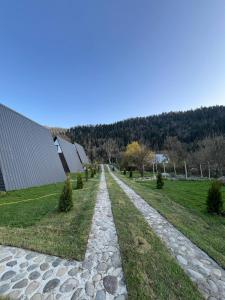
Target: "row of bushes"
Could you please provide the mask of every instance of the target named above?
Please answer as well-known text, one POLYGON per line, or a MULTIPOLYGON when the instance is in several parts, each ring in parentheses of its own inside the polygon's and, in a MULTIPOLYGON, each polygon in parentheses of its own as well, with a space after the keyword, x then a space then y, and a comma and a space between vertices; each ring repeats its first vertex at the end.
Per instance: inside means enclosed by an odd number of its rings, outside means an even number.
MULTIPOLYGON (((73 206, 73 198, 72 200, 73 189, 83 189, 84 184, 83 181, 83 177, 81 173, 78 173, 76 177, 76 182, 73 188, 72 181, 69 173, 67 176, 66 180, 64 184, 63 190, 59 199, 58 210, 60 212, 67 212, 71 210, 73 206)), ((95 174, 96 176, 97 171, 101 171, 100 170, 99 166, 95 165, 90 165, 92 166, 86 166, 84 175, 85 177, 85 181, 87 182, 89 178, 89 174, 90 174, 90 178, 94 178, 95 174)))

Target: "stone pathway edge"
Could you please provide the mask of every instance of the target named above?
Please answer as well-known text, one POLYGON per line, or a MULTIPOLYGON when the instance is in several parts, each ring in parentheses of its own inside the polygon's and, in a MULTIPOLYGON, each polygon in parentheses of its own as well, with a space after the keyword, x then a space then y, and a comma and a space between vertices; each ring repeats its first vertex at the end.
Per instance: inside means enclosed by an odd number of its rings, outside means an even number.
POLYGON ((214 300, 225 300, 225 270, 221 267, 203 251, 194 244, 170 223, 157 211, 152 207, 131 188, 113 173, 108 166, 109 172, 113 178, 122 189, 136 207, 142 214, 148 223, 149 225, 164 243, 171 253, 176 259, 179 264, 192 281, 196 283, 201 293, 205 299, 214 300))

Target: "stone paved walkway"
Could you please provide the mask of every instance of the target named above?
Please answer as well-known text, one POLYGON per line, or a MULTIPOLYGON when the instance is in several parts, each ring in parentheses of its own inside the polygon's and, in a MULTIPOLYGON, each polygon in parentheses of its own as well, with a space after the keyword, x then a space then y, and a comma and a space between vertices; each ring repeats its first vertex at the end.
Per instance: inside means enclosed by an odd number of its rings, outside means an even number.
POLYGON ((110 171, 111 174, 114 179, 127 195, 136 207, 143 215, 150 226, 170 250, 172 254, 177 260, 179 264, 190 277, 197 285, 200 291, 205 298, 211 300, 225 300, 225 270, 222 268, 203 251, 200 249, 187 238, 171 224, 153 208, 147 204, 144 200, 127 185, 110 171))
POLYGON ((30 251, 12 247, 0 246, 0 295, 9 295, 10 299, 53 300, 53 299, 72 300, 79 299, 86 300, 90 299, 103 300, 125 300, 127 293, 122 270, 116 231, 111 210, 111 205, 105 180, 104 170, 102 168, 102 172, 95 210, 85 258, 84 262, 70 261, 53 256, 45 255, 30 251))

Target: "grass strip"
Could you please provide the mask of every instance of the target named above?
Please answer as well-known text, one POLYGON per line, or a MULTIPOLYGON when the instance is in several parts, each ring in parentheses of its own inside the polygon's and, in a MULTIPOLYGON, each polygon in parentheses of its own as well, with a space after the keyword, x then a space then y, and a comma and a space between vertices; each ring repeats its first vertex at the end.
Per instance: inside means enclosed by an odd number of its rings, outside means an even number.
MULTIPOLYGON (((158 211, 171 223, 211 257, 225 269, 225 217, 208 214, 206 210, 206 203, 207 191, 210 185, 208 181, 197 182, 189 181, 166 181, 163 190, 157 190, 155 181, 136 181, 117 173, 116 175, 126 183, 148 203, 158 211)), ((223 187, 223 196, 225 191, 223 187)))
POLYGON ((125 275, 126 282, 128 290, 128 297, 130 300, 149 299, 171 299, 194 300, 203 299, 197 288, 176 262, 174 258, 170 254, 166 247, 151 229, 139 211, 134 206, 126 195, 106 171, 107 184, 112 205, 113 215, 117 230, 118 238, 122 259, 123 268, 125 275))

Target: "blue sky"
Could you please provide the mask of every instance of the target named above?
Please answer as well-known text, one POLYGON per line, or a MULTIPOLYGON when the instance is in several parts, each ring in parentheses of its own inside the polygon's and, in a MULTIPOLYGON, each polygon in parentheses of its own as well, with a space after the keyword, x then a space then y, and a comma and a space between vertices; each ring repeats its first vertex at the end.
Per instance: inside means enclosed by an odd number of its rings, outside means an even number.
POLYGON ((174 110, 185 110, 196 107, 225 104, 225 0, 219 0, 83 0, 26 0, 1 0, 0 5, 0 102, 45 125, 64 127, 81 124, 108 123, 130 117, 143 116, 174 110))

